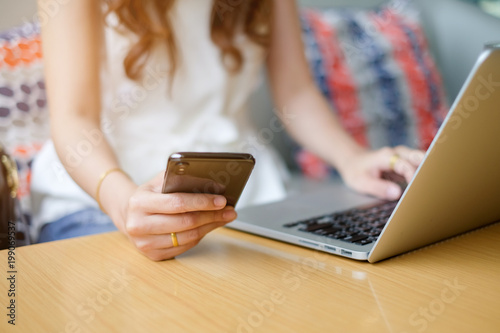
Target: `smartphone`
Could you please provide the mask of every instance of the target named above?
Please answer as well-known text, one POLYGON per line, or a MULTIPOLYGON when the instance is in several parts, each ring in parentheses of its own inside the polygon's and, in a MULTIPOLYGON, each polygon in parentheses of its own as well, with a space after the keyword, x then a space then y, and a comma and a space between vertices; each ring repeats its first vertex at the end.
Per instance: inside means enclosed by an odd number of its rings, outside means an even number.
POLYGON ((206 193, 223 195, 226 197, 228 205, 235 206, 250 176, 255 164, 255 159, 251 154, 241 153, 221 153, 180 152, 170 155, 167 164, 162 191, 164 193, 173 193, 177 192, 190 193, 206 193))

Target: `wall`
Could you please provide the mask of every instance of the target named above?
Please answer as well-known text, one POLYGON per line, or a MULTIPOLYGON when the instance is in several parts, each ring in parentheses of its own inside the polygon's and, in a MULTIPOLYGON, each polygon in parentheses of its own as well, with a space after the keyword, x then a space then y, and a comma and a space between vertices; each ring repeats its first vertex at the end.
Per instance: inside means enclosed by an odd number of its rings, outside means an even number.
POLYGON ((21 24, 26 21, 32 21, 37 9, 36 0, 0 0, 0 32, 10 27, 15 26, 21 24))

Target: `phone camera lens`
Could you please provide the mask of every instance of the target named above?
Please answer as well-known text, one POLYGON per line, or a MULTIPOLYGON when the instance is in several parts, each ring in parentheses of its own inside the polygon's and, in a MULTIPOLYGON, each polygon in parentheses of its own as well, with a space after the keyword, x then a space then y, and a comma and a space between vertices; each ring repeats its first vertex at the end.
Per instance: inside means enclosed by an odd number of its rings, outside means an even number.
POLYGON ((185 174, 186 170, 189 165, 189 163, 185 162, 178 162, 176 165, 176 174, 181 175, 185 174))

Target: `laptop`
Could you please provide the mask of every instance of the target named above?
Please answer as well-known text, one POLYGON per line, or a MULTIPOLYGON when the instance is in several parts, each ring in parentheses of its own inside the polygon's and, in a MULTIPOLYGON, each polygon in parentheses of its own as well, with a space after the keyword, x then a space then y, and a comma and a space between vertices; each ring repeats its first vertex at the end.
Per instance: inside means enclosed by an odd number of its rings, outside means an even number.
POLYGON ((500 220, 500 43, 487 45, 479 57, 415 174, 398 201, 389 202, 355 193, 339 181, 321 190, 308 194, 291 196, 282 201, 239 209, 237 219, 227 227, 250 233, 354 259, 375 262, 410 251, 500 220))

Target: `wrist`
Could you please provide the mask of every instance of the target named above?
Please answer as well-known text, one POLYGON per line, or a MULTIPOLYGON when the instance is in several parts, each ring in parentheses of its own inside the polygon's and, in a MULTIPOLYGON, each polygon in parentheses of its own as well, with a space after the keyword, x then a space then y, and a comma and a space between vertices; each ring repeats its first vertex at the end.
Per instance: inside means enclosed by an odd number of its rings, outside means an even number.
POLYGON ((335 155, 332 159, 331 163, 338 171, 342 176, 349 170, 352 169, 356 159, 363 154, 367 152, 367 149, 353 142, 353 144, 346 147, 342 150, 337 150, 335 155))
POLYGON ((129 199, 136 190, 138 186, 134 183, 126 173, 122 172, 112 172, 107 175, 101 184, 98 198, 101 209, 111 218, 113 222, 120 231, 124 231, 129 199))

